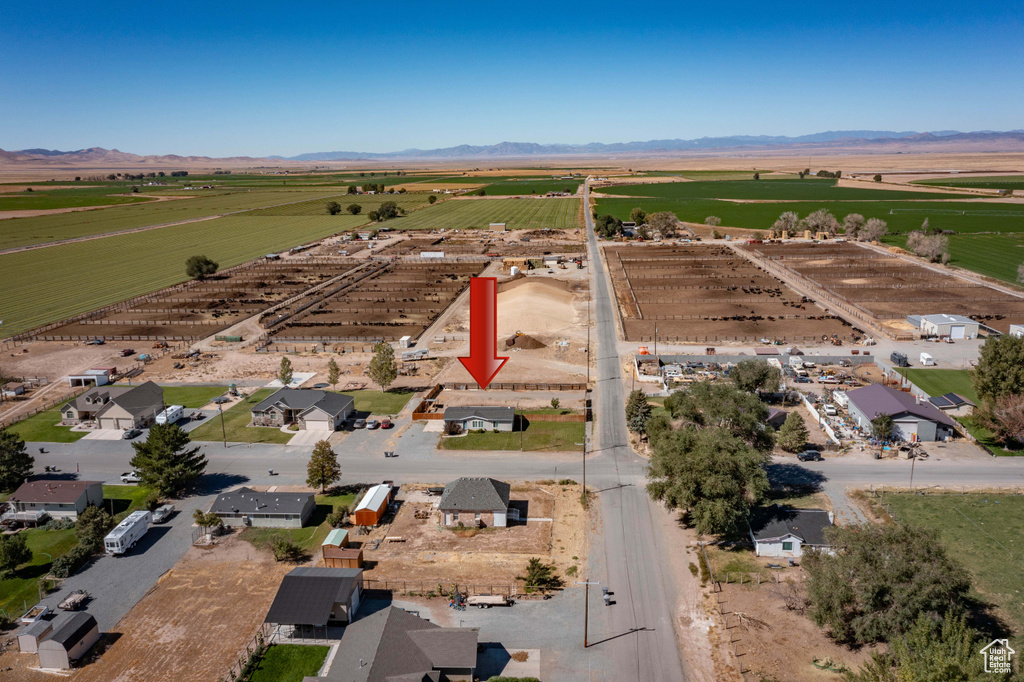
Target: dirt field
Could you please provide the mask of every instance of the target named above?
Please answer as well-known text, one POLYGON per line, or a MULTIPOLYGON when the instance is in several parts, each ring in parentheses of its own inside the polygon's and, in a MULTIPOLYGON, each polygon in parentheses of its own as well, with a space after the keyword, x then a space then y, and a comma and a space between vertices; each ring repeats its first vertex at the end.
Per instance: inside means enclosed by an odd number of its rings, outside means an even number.
POLYGON ((906 316, 946 313, 967 316, 1004 333, 1008 332, 1009 325, 1024 322, 1024 300, 982 285, 974 284, 950 275, 849 243, 817 244, 760 244, 743 246, 787 268, 805 278, 811 285, 824 289, 860 309, 893 332, 909 333, 911 329, 905 321, 906 316))
POLYGON ((828 314, 728 248, 716 245, 639 247, 609 246, 605 251, 622 317, 626 339, 630 341, 653 341, 656 328, 659 340, 667 342, 748 342, 764 338, 803 343, 836 333, 842 339, 852 338, 852 329, 842 320, 828 314))
POLYGON ((352 536, 352 540, 366 548, 377 538, 404 537, 404 542, 384 542, 377 551, 365 550, 366 580, 398 580, 505 586, 512 584, 524 571, 529 558, 536 557, 555 564, 561 574, 571 566, 580 566, 588 553, 586 527, 589 522, 580 502, 581 487, 577 485, 560 486, 553 483, 513 484, 510 504, 526 516, 535 520, 506 527, 475 530, 439 528, 435 506, 440 498, 424 495, 427 485, 405 486, 399 496, 403 502, 392 523, 377 528, 368 536, 352 536), (415 510, 428 511, 428 518, 415 519, 415 510))

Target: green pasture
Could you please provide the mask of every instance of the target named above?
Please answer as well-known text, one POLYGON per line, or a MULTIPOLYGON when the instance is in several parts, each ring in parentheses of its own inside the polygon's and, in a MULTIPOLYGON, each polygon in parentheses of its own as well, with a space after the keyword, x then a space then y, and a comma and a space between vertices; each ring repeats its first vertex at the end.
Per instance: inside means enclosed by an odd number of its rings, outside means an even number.
POLYGON ((775 201, 827 201, 904 200, 909 199, 926 201, 961 196, 953 194, 939 194, 907 190, 863 189, 837 186, 837 180, 780 178, 772 180, 757 180, 709 181, 621 185, 601 188, 600 193, 666 199, 725 199, 775 201))
POLYGON ((952 392, 961 395, 977 404, 979 400, 971 381, 971 375, 970 370, 915 368, 897 368, 898 372, 931 396, 939 396, 952 392))
POLYGON ((223 269, 268 253, 276 252, 348 229, 364 221, 360 217, 324 216, 312 217, 262 217, 232 216, 148 231, 0 255, 0 269, 5 275, 4 296, 0 298, 0 319, 4 320, 3 331, 5 336, 174 284, 186 279, 184 268, 186 258, 201 253, 218 262, 223 269))
MULTIPOLYGON (((769 175, 770 171, 742 170, 680 170, 678 171, 643 171, 637 174, 637 177, 681 177, 689 180, 700 181, 724 181, 752 179, 755 172, 760 172, 763 179, 791 178, 795 176, 787 174, 775 176, 769 175)), ((807 178, 816 180, 818 178, 807 178)))
POLYGON ((353 218, 344 208, 354 203, 362 207, 361 213, 355 217, 362 224, 369 222, 368 213, 380 207, 384 202, 392 201, 409 212, 428 205, 428 195, 420 193, 400 194, 356 195, 343 194, 251 211, 244 215, 251 216, 309 216, 328 215, 326 207, 329 202, 336 201, 342 208, 342 212, 334 218, 353 218))
POLYGON ((21 210, 43 210, 140 203, 154 201, 149 198, 131 194, 131 188, 140 183, 118 183, 101 183, 97 185, 66 188, 56 184, 54 188, 46 184, 33 184, 31 193, 23 190, 16 193, 4 193, 0 184, 0 211, 21 210))
POLYGON ((549 178, 539 178, 535 179, 518 179, 490 184, 483 188, 487 195, 496 195, 500 196, 517 195, 544 194, 548 192, 555 192, 568 191, 575 194, 582 181, 578 179, 566 180, 557 180, 549 178))
POLYGON ((579 200, 571 198, 531 199, 490 199, 485 198, 447 201, 385 223, 394 229, 421 230, 447 229, 452 230, 487 229, 490 222, 504 222, 510 230, 529 230, 546 228, 559 229, 570 229, 578 227, 579 200))
MULTIPOLYGON (((949 236, 950 264, 1011 283, 1017 283, 1017 267, 1024 261, 1024 231, 1016 233, 998 234, 961 234, 949 236)), ((887 235, 883 240, 886 244, 905 247, 907 239, 906 234, 887 235)))
POLYGON ((910 184, 977 189, 1001 189, 1024 190, 1024 175, 1007 175, 1003 176, 954 177, 914 181, 910 184))

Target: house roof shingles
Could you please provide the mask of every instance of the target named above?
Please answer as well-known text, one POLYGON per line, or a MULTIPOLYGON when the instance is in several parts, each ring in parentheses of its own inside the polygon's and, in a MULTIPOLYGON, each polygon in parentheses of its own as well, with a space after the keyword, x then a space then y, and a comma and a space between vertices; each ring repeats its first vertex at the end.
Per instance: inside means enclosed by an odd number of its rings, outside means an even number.
POLYGON ((264 622, 276 624, 324 626, 328 623, 334 603, 344 603, 359 586, 362 579, 362 569, 315 567, 299 567, 291 571, 284 577, 264 622))
POLYGON ((927 401, 920 402, 911 394, 878 384, 866 386, 846 392, 848 399, 869 419, 879 415, 895 416, 904 413, 908 413, 918 417, 953 427, 953 420, 927 401))
POLYGON ((281 388, 252 408, 252 413, 263 412, 272 407, 278 405, 289 410, 304 412, 314 408, 319 409, 333 416, 337 415, 347 410, 354 403, 354 399, 348 395, 313 389, 301 389, 281 388))
POLYGON ((454 406, 446 409, 443 417, 444 421, 463 421, 474 417, 493 422, 512 423, 514 419, 514 408, 510 407, 490 406, 454 406))
POLYGON ((25 482, 9 497, 9 502, 63 504, 73 504, 85 493, 89 487, 101 483, 96 481, 67 481, 48 479, 25 482))
POLYGON ((493 512, 506 512, 509 506, 510 492, 510 484, 490 478, 476 477, 465 477, 449 483, 446 487, 439 503, 439 511, 493 512))
POLYGON ((215 513, 249 513, 272 514, 301 514, 312 497, 313 493, 259 492, 243 487, 236 490, 219 495, 210 510, 215 513))
POLYGON ((803 544, 815 546, 828 546, 823 532, 833 525, 828 512, 821 509, 793 509, 776 506, 757 509, 751 515, 749 521, 751 532, 755 540, 768 541, 782 538, 791 535, 798 537, 803 544))

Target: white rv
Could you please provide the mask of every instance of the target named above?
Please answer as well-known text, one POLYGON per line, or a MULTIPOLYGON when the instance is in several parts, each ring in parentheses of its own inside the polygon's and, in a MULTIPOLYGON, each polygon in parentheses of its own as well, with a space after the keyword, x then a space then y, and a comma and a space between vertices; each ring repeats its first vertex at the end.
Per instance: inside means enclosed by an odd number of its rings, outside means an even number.
POLYGON ((147 532, 152 518, 151 511, 137 511, 132 513, 114 528, 104 539, 104 547, 107 554, 116 555, 122 555, 132 548, 147 532))
POLYGON ((159 424, 174 424, 182 418, 184 413, 184 407, 179 405, 173 405, 167 407, 161 412, 156 415, 155 421, 159 424))

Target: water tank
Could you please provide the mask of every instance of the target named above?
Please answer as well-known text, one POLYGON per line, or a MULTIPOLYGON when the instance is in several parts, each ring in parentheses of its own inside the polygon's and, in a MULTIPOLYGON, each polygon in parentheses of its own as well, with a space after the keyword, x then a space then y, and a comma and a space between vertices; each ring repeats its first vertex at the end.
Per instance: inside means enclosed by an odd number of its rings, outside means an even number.
POLYGON ((520 270, 518 266, 512 266, 510 270, 510 272, 513 277, 517 275, 518 274, 520 270))

